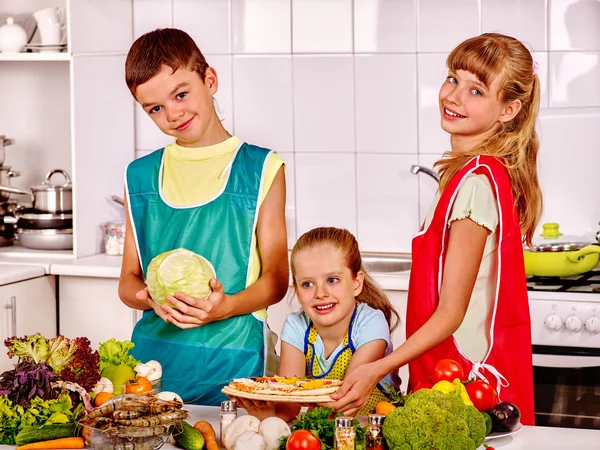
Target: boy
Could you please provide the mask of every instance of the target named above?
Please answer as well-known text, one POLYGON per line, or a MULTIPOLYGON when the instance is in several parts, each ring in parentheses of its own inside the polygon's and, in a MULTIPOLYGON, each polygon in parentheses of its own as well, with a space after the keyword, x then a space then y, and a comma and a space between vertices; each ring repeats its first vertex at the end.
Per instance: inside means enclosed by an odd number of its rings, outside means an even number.
POLYGON ((127 306, 145 311, 134 330, 132 340, 135 344, 132 354, 141 361, 158 360, 163 366, 162 389, 179 393, 186 402, 214 405, 227 398, 220 393, 220 388, 234 378, 263 375, 274 368, 266 366, 270 331, 266 324, 266 308, 282 299, 287 290, 288 278, 287 243, 285 223, 285 183, 283 161, 271 151, 243 143, 224 129, 215 111, 213 97, 218 88, 218 78, 190 36, 177 29, 159 29, 141 36, 132 46, 126 59, 126 82, 131 92, 162 132, 175 138, 175 142, 131 163, 126 170, 126 191, 127 231, 118 295, 127 306), (182 292, 166 299, 177 308, 166 305, 160 306, 150 298, 143 280, 149 263, 158 254, 182 247, 206 257, 213 265, 219 279, 210 281, 213 292, 208 299, 196 299, 182 292))

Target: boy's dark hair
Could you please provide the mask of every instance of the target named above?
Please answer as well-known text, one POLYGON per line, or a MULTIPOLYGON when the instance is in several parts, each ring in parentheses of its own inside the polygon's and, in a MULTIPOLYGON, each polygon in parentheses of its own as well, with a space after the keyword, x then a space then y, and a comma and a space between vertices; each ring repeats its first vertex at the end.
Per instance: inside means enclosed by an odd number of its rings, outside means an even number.
POLYGON ((200 50, 192 38, 184 31, 172 28, 163 28, 149 32, 139 37, 132 45, 127 55, 125 67, 126 83, 131 93, 135 98, 135 92, 138 86, 146 82, 158 74, 162 69, 163 65, 171 68, 174 72, 181 68, 197 72, 204 82, 206 70, 209 66, 200 50))

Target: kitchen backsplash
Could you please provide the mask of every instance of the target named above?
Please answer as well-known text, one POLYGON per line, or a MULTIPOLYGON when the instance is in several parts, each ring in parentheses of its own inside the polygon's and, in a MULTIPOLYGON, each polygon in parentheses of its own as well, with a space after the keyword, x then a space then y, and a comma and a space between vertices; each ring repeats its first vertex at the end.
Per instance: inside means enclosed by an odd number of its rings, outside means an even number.
MULTIPOLYGON (((449 147, 448 135, 440 129, 436 94, 446 75, 445 60, 448 52, 463 39, 485 32, 497 31, 518 37, 533 51, 542 84, 542 107, 539 123, 541 146, 539 166, 545 204, 544 221, 559 221, 563 232, 571 234, 595 233, 600 214, 600 0, 147 0, 133 0, 134 38, 157 27, 177 27, 189 32, 219 75, 218 109, 226 127, 244 140, 276 150, 287 163, 288 200, 286 212, 290 247, 299 235, 315 226, 330 225, 345 227, 357 234, 363 251, 410 252, 410 240, 421 222, 437 187, 430 177, 410 173, 411 164, 431 166, 449 147)), ((138 106, 136 110, 136 153, 138 157, 169 143, 138 106)))

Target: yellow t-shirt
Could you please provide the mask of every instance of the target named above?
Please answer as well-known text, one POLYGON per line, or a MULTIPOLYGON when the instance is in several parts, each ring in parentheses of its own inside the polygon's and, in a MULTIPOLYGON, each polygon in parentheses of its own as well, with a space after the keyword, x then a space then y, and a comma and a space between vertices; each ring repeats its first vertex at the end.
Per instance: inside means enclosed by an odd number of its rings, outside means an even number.
MULTIPOLYGON (((207 202, 219 194, 223 188, 228 176, 230 165, 237 149, 243 143, 240 139, 234 136, 221 143, 211 146, 195 148, 182 147, 175 143, 165 146, 162 191, 165 198, 169 203, 179 206, 188 206, 207 202)), ((266 164, 258 206, 259 208, 267 194, 279 169, 285 163, 274 151, 269 156, 266 164)), ((259 277, 261 270, 261 263, 256 236, 251 252, 249 277, 247 286, 253 284, 259 277)))

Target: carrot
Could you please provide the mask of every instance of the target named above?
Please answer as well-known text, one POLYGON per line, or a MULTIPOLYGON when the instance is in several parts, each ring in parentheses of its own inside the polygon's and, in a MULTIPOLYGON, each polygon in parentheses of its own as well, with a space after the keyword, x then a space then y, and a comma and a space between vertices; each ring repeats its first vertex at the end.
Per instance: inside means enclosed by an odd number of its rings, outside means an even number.
POLYGON ((85 445, 83 437, 65 437, 67 438, 62 438, 50 440, 31 443, 16 447, 19 450, 53 449, 82 449, 85 445))
POLYGON ((204 438, 206 450, 219 450, 219 446, 216 437, 215 430, 209 422, 205 421, 199 421, 194 424, 194 428, 202 434, 204 438))

